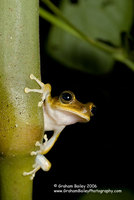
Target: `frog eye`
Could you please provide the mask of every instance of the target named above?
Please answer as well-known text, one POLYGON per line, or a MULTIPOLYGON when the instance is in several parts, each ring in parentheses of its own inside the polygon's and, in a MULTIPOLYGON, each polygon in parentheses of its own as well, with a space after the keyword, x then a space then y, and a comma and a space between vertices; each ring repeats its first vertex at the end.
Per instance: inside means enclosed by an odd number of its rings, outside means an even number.
POLYGON ((66 91, 62 92, 59 98, 62 103, 66 104, 73 103, 71 102, 75 99, 75 95, 70 91, 66 91))

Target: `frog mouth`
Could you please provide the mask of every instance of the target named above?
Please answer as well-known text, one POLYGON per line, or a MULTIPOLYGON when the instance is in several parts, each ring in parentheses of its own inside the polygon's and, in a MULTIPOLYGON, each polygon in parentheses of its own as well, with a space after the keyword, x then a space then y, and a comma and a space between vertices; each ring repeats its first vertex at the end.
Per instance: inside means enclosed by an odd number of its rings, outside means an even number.
POLYGON ((76 112, 74 112, 74 114, 79 120, 79 122, 86 122, 90 121, 90 115, 85 114, 88 112, 86 111, 84 115, 84 113, 80 114, 76 112))
POLYGON ((77 111, 74 111, 70 110, 66 111, 63 109, 59 109, 62 110, 63 116, 61 116, 61 120, 62 122, 63 118, 67 120, 65 121, 68 121, 68 124, 73 124, 79 122, 86 122, 90 121, 90 113, 87 113, 89 112, 85 109, 84 108, 82 113, 81 113, 77 111))

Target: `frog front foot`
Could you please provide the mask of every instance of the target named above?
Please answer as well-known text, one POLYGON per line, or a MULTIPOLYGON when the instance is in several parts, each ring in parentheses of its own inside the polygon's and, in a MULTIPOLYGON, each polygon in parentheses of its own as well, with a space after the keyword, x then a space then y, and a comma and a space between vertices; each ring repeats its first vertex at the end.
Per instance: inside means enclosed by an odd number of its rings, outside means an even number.
POLYGON ((38 79, 32 74, 30 75, 30 79, 35 80, 41 88, 42 89, 31 89, 26 87, 24 91, 26 92, 24 93, 34 92, 43 94, 42 95, 42 99, 38 104, 39 108, 40 107, 42 106, 44 101, 46 98, 46 96, 50 94, 51 90, 51 85, 49 83, 45 84, 38 79))

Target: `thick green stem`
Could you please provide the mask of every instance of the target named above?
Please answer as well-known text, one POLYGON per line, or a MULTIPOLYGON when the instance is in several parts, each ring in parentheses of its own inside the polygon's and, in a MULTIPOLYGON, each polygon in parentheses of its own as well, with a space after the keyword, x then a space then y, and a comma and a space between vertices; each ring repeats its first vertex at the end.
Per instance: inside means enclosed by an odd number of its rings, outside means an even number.
POLYGON ((32 186, 33 182, 31 181, 29 177, 23 177, 21 173, 27 169, 31 170, 31 167, 33 163, 33 159, 30 158, 30 156, 20 156, 10 157, 12 156, 5 158, 0 160, 0 171, 1 169, 0 178, 0 198, 3 200, 31 200, 32 198, 32 186))
POLYGON ((40 69, 39 46, 39 9, 38 0, 23 0, 19 1, 13 0, 0 0, 0 97, 0 156, 0 200, 31 200, 32 194, 32 181, 27 177, 22 176, 23 171, 28 171, 32 169, 32 165, 34 162, 34 157, 30 156, 31 151, 35 150, 35 142, 42 139, 43 133, 43 120, 42 109, 37 106, 38 102, 40 99, 40 95, 36 94, 24 94, 24 87, 29 87, 33 88, 38 87, 28 76, 32 73, 40 79, 40 69))

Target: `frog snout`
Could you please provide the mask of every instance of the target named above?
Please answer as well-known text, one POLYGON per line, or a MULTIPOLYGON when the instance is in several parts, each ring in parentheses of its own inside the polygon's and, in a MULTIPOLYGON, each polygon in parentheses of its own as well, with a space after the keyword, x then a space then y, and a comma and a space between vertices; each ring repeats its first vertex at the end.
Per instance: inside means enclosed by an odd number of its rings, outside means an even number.
POLYGON ((94 105, 92 105, 91 110, 91 116, 94 116, 96 113, 96 106, 94 105))

